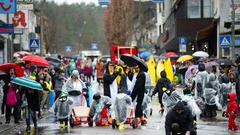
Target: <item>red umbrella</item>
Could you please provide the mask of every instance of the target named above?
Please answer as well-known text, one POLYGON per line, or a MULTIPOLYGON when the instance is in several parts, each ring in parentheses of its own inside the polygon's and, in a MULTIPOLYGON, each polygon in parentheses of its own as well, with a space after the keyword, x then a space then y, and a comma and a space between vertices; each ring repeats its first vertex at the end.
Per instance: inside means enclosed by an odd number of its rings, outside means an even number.
POLYGON ((26 62, 30 62, 31 64, 35 64, 41 66, 49 66, 49 65, 48 61, 44 58, 37 55, 28 55, 30 56, 25 56, 22 60, 26 62))
POLYGON ((24 68, 21 66, 15 63, 7 63, 5 64, 1 64, 0 67, 0 71, 2 71, 6 73, 8 73, 10 68, 14 68, 15 70, 16 76, 19 77, 23 77, 24 75, 24 68))
POLYGON ((174 52, 168 52, 166 55, 166 57, 178 57, 178 55, 174 52))

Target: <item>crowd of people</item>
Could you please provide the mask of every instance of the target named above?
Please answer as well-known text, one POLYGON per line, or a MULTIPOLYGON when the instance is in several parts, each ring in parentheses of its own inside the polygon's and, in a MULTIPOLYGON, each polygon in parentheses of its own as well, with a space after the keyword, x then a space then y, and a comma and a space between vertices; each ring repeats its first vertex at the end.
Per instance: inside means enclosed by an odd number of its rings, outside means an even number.
MULTIPOLYGON (((6 79, 0 82, 4 93, 2 107, 2 113, 5 113, 6 121, 9 125, 13 109, 14 122, 17 124, 22 120, 24 113, 26 117, 27 132, 30 132, 30 119, 32 118, 35 130, 37 127, 37 119, 41 119, 46 111, 52 111, 60 122, 60 127, 64 128, 68 126, 68 121, 72 116, 72 106, 85 106, 90 108, 90 125, 92 126, 94 121, 96 125, 109 125, 109 123, 114 123, 123 129, 123 124, 127 121, 128 109, 134 106, 135 116, 136 123, 147 124, 147 119, 149 115, 149 105, 153 96, 158 93, 160 108, 160 113, 164 114, 165 129, 167 135, 180 133, 189 134, 196 134, 196 123, 199 118, 207 117, 211 118, 217 116, 217 111, 222 111, 223 116, 229 117, 229 121, 228 130, 238 130, 235 120, 237 116, 239 106, 235 100, 236 96, 239 102, 239 98, 240 78, 238 68, 233 66, 212 65, 209 71, 203 62, 189 61, 184 64, 188 67, 183 71, 182 64, 172 63, 171 72, 166 67, 161 69, 161 73, 157 71, 156 65, 149 67, 155 61, 149 62, 148 72, 144 70, 141 64, 135 63, 130 66, 123 64, 117 65, 111 61, 105 62, 101 59, 94 59, 88 58, 85 60, 63 58, 61 64, 57 67, 43 67, 29 63, 19 63, 24 69, 24 76, 36 81, 41 84, 43 90, 39 91, 13 84, 11 80, 15 78, 17 71, 13 68, 9 68, 6 79), (99 90, 94 94, 90 94, 88 85, 91 85, 91 81, 96 79, 99 85, 103 87, 103 95, 99 90), (176 89, 180 86, 183 88, 183 92, 176 89), (53 99, 51 94, 55 95, 53 99), (153 71, 155 75, 151 75, 153 71), (52 99, 54 103, 50 103, 52 99)), ((171 64, 170 61, 164 60, 163 64, 171 64)))

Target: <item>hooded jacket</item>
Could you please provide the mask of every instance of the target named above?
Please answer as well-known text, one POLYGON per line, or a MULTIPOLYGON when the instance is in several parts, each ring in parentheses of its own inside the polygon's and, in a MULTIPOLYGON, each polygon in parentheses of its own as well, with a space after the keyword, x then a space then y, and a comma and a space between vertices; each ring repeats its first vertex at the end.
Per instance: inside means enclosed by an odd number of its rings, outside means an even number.
POLYGON ((182 101, 179 101, 174 107, 174 108, 170 110, 166 116, 165 126, 166 134, 167 135, 171 135, 171 127, 173 123, 175 123, 179 124, 180 128, 179 128, 182 132, 191 131, 191 130, 193 127, 193 118, 192 114, 188 108, 186 107, 182 101), (184 111, 180 114, 176 112, 177 109, 181 109, 184 111))
POLYGON ((234 113, 234 115, 238 113, 238 105, 236 101, 236 94, 234 93, 229 93, 228 95, 229 101, 227 105, 227 108, 226 113, 230 115, 233 115, 234 113))
POLYGON ((109 62, 107 63, 105 69, 106 67, 106 71, 103 78, 103 82, 104 92, 104 96, 107 96, 111 98, 110 84, 111 85, 113 83, 117 76, 117 74, 113 73, 112 76, 109 72, 108 67, 110 63, 111 63, 113 62, 109 62))
POLYGON ((152 96, 154 96, 157 92, 158 94, 160 104, 162 101, 162 96, 164 92, 163 88, 169 89, 170 84, 171 84, 170 80, 166 77, 166 72, 164 71, 161 72, 161 77, 158 81, 155 88, 153 93, 152 96))

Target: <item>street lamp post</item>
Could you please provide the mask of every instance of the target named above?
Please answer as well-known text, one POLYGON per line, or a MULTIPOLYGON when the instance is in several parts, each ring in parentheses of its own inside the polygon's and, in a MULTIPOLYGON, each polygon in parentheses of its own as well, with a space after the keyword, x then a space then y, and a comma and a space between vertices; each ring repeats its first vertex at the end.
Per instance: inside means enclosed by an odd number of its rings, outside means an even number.
POLYGON ((232 6, 232 10, 231 17, 232 21, 231 30, 231 42, 230 53, 230 57, 233 59, 235 59, 235 9, 234 0, 231 0, 232 4, 231 2, 232 6))

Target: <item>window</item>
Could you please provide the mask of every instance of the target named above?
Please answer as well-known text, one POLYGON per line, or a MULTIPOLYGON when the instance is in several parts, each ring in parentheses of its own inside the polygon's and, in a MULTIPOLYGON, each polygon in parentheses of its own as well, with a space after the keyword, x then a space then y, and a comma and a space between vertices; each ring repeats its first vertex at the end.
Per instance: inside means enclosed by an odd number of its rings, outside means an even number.
POLYGON ((201 0, 188 0, 188 18, 201 18, 201 0))
POLYGON ((213 17, 213 0, 204 0, 203 3, 203 16, 204 18, 208 18, 213 17))

